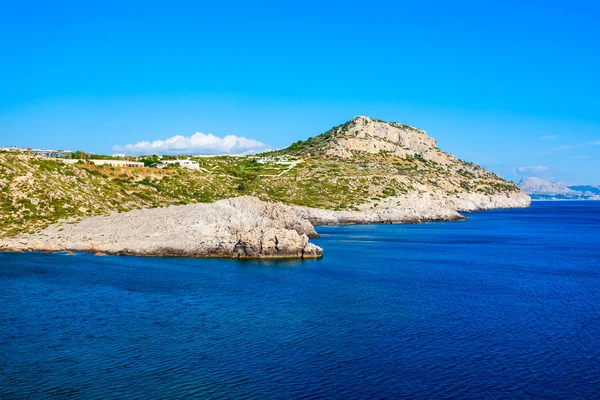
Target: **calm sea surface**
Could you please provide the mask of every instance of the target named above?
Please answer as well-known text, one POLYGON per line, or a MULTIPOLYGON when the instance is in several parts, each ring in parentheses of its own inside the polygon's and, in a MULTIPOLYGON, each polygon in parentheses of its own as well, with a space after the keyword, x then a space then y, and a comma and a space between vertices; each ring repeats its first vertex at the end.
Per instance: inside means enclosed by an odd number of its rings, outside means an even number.
POLYGON ((325 249, 325 259, 314 261, 280 261, 276 262, 112 257, 95 257, 88 255, 0 254, 0 398, 260 398, 492 398, 598 398, 600 391, 600 202, 536 202, 531 209, 471 213, 469 221, 412 225, 355 226, 318 228, 323 237, 313 241, 325 249))

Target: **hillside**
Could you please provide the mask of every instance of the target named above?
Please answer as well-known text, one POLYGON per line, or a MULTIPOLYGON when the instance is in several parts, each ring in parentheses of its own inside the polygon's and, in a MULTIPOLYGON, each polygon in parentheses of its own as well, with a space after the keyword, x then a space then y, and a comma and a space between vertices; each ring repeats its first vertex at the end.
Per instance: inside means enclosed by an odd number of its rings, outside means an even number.
POLYGON ((102 167, 85 164, 65 165, 61 161, 7 153, 0 153, 0 237, 38 230, 56 221, 167 205, 206 202, 243 195, 253 195, 263 200, 330 210, 366 210, 384 207, 400 207, 423 198, 449 202, 456 209, 476 209, 527 205, 527 200, 516 186, 476 165, 459 160, 437 148, 436 142, 423 131, 404 125, 385 122, 364 117, 358 117, 317 137, 296 143, 286 149, 264 155, 287 155, 296 157, 292 164, 259 163, 257 157, 200 157, 194 159, 201 165, 201 170, 102 167), (507 201, 517 197, 517 202, 507 201))
POLYGON ((339 156, 343 158, 351 158, 363 152, 371 154, 387 153, 402 158, 420 156, 426 160, 445 164, 454 159, 451 155, 443 152, 437 147, 437 142, 424 131, 411 126, 393 122, 388 122, 363 116, 359 116, 316 137, 297 142, 285 149, 272 153, 303 155, 316 155, 339 156))
POLYGON ((11 236, 24 231, 33 231, 44 227, 53 222, 67 218, 78 218, 96 215, 169 205, 199 202, 211 202, 217 199, 235 196, 225 176, 211 175, 202 176, 185 170, 164 170, 145 168, 118 168, 105 166, 101 167, 86 164, 76 165, 66 165, 57 160, 5 153, 0 155, 0 221, 2 228, 0 236, 11 236))
POLYGON ((320 166, 334 163, 337 168, 347 168, 347 177, 370 177, 375 180, 371 194, 381 194, 384 198, 399 193, 422 192, 446 195, 465 193, 493 194, 519 192, 519 187, 472 163, 459 160, 451 154, 444 152, 437 147, 437 142, 423 131, 410 126, 397 123, 388 123, 380 120, 359 116, 316 137, 297 142, 287 148, 266 154, 273 155, 282 155, 287 154, 319 161, 320 166), (376 189, 384 189, 378 193, 376 189))

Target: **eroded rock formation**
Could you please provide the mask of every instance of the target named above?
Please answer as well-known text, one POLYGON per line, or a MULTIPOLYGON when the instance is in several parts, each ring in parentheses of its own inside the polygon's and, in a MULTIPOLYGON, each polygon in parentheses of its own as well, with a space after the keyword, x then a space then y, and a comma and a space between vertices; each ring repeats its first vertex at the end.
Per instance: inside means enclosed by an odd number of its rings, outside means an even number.
POLYGON ((322 249, 309 242, 309 238, 318 236, 310 222, 301 218, 291 208, 278 204, 264 202, 252 197, 246 196, 214 202, 210 204, 198 204, 139 210, 107 216, 92 217, 75 224, 65 223, 55 224, 37 233, 0 241, 0 249, 22 251, 30 250, 55 252, 62 251, 87 252, 120 255, 208 257, 243 258, 282 258, 293 257, 314 258, 322 256, 322 249))

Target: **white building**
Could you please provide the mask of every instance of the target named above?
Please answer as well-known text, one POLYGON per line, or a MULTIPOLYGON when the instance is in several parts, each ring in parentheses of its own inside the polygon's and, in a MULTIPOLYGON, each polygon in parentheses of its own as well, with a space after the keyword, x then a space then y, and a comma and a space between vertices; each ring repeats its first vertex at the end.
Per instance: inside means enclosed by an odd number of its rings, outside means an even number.
POLYGON ((259 163, 264 164, 270 163, 277 164, 290 164, 294 162, 287 157, 283 156, 281 157, 262 157, 255 162, 259 163))
POLYGON ((125 154, 117 153, 115 154, 113 154, 112 157, 115 158, 125 158, 126 156, 125 154))
POLYGON ((199 170, 200 166, 197 162, 192 160, 187 159, 185 160, 162 160, 158 163, 156 164, 157 168, 164 168, 170 165, 178 165, 183 168, 186 168, 194 170, 199 170))
POLYGON ((24 153, 29 152, 34 155, 42 157, 62 158, 66 158, 71 156, 72 151, 62 150, 51 150, 33 149, 29 149, 21 147, 15 146, 0 146, 0 151, 11 152, 19 152, 24 153))
POLYGON ((91 160, 89 161, 98 166, 107 165, 115 167, 125 167, 134 168, 136 167, 141 168, 145 167, 143 162, 137 162, 125 160, 91 160))
POLYGON ((197 155, 192 155, 192 157, 205 158, 225 157, 246 157, 249 155, 247 154, 201 154, 197 155))
POLYGON ((28 150, 26 149, 21 147, 15 146, 0 146, 0 151, 7 152, 25 152, 28 150))
POLYGON ((63 158, 70 157, 71 155, 71 151, 57 150, 46 150, 34 149, 30 152, 37 156, 46 157, 59 158, 63 158))
POLYGON ((145 167, 144 162, 136 162, 125 160, 100 160, 94 159, 90 160, 72 159, 65 159, 62 161, 66 164, 76 164, 80 162, 85 163, 91 162, 95 165, 100 166, 107 165, 115 167, 143 168, 145 167))

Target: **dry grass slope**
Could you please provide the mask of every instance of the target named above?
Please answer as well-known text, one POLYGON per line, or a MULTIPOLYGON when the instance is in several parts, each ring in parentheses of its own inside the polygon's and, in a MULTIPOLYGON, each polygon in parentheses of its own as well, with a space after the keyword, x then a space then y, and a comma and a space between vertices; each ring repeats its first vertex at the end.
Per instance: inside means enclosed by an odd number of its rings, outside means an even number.
POLYGON ((12 154, 0 154, 0 237, 14 236, 22 232, 36 231, 57 221, 138 209, 202 202, 208 202, 241 195, 253 195, 263 200, 335 210, 355 209, 358 205, 412 192, 433 193, 444 196, 462 192, 492 194, 519 191, 516 186, 475 165, 461 162, 455 165, 442 165, 416 157, 399 158, 388 153, 370 154, 357 152, 352 159, 321 155, 307 156, 293 168, 287 171, 285 166, 259 164, 251 158, 229 157, 198 158, 203 170, 133 168, 98 167, 86 164, 66 165, 59 161, 12 154))

